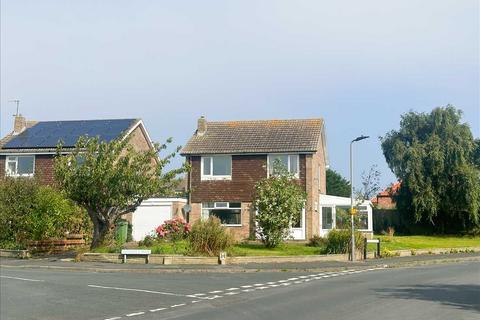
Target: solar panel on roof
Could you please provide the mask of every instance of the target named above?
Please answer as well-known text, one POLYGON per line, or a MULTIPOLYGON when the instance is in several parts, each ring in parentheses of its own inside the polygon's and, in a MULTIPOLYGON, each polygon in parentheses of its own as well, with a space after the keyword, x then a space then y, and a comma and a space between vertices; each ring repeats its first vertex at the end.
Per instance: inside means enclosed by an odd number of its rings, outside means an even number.
POLYGON ((20 134, 9 141, 3 148, 8 149, 35 148, 55 148, 59 141, 63 141, 64 147, 73 147, 80 137, 86 135, 93 137, 97 136, 103 141, 109 142, 118 137, 132 125, 135 119, 116 119, 112 120, 89 120, 67 121, 54 121, 40 122, 20 134))

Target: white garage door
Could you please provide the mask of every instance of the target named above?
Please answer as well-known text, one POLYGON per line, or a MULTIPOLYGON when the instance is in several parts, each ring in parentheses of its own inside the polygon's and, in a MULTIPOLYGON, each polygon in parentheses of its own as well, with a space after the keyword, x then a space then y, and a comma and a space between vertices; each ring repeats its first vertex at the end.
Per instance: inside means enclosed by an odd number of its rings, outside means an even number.
POLYGON ((164 223, 164 221, 168 220, 172 218, 172 206, 170 202, 165 204, 145 205, 140 205, 133 214, 132 219, 132 235, 134 240, 139 241, 143 239, 146 235, 150 235, 155 228, 164 223))

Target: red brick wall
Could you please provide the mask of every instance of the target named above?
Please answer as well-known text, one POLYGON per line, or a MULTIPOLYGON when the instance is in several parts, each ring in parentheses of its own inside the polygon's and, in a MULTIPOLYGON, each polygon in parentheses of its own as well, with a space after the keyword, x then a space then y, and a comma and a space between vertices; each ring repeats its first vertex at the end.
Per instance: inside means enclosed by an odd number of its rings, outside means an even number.
POLYGON ((52 185, 54 183, 53 166, 53 159, 54 155, 36 155, 35 158, 35 176, 39 179, 42 184, 52 185))
POLYGON ((3 156, 0 156, 0 178, 6 177, 5 176, 5 158, 7 157, 3 156))
MULTIPOLYGON (((252 202, 254 195, 254 185, 261 179, 267 176, 267 155, 234 155, 232 158, 232 180, 223 180, 201 181, 201 156, 194 156, 190 158, 192 169, 190 174, 191 180, 191 203, 197 203, 215 201, 229 201, 252 202)), ((305 155, 300 155, 300 183, 305 190, 306 176, 305 155)))
MULTIPOLYGON (((53 155, 35 155, 35 176, 39 179, 42 184, 46 184, 51 185, 54 183, 53 170, 53 155)), ((0 177, 5 177, 5 164, 6 156, 0 156, 0 177)))

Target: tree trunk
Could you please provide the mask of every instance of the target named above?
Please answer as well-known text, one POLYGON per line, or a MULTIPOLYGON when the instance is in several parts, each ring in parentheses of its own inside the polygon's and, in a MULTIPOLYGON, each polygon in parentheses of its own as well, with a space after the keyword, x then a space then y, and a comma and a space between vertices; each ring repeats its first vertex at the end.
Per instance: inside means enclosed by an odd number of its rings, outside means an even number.
POLYGON ((105 221, 107 222, 102 221, 97 217, 97 213, 93 212, 89 212, 89 215, 92 221, 94 228, 93 236, 92 238, 91 249, 97 248, 103 246, 110 232, 111 226, 112 225, 111 221, 105 221))

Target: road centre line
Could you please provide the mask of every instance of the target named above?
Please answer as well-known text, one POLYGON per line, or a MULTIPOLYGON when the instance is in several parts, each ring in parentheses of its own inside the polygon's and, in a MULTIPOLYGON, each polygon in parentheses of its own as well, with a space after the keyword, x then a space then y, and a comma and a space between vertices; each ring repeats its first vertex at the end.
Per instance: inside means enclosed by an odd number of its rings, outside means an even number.
POLYGON ((126 314, 126 317, 131 317, 145 314, 145 312, 135 312, 137 313, 126 314))
POLYGON ((25 278, 16 277, 6 276, 0 276, 0 278, 12 279, 17 280, 23 281, 36 282, 44 282, 44 280, 33 279, 25 278))
MULTIPOLYGON (((156 308, 158 309, 154 309, 148 310, 153 313, 154 312, 163 311, 161 310, 165 310, 168 308, 156 308)), ((192 302, 193 304, 193 301, 192 302)))
POLYGON ((193 295, 191 295, 179 294, 167 292, 154 291, 142 289, 129 288, 113 287, 103 286, 93 285, 89 285, 87 286, 92 288, 107 289, 125 291, 131 291, 138 292, 151 293, 156 294, 173 296, 190 297, 197 297, 193 295))
POLYGON ((170 308, 174 308, 182 306, 183 306, 187 305, 184 303, 180 303, 182 304, 178 304, 170 306, 170 308))
POLYGON ((106 320, 117 320, 122 318, 120 317, 110 317, 112 318, 103 319, 106 320))

